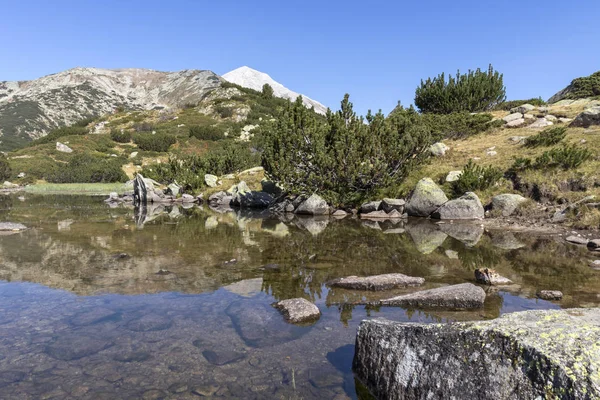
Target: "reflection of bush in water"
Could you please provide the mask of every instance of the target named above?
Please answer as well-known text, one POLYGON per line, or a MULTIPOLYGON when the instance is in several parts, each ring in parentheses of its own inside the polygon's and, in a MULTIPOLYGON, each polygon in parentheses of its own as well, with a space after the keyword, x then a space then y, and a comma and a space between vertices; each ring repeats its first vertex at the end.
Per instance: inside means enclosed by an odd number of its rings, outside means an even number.
POLYGON ((489 238, 487 236, 483 236, 479 243, 473 247, 468 247, 459 241, 457 240, 448 240, 445 242, 450 244, 448 249, 456 251, 463 267, 470 270, 474 270, 478 268, 492 268, 502 262, 505 251, 491 245, 489 238))

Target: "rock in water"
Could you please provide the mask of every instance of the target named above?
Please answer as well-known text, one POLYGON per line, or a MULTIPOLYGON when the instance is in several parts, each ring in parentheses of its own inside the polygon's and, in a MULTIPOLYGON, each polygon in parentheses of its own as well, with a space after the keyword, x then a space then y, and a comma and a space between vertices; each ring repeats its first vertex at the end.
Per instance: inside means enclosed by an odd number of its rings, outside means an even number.
POLYGON ((231 202, 231 206, 235 207, 246 208, 267 208, 273 201, 273 196, 265 192, 250 191, 243 193, 237 193, 233 198, 231 202))
POLYGON ((492 209, 501 212, 502 216, 508 216, 512 215, 519 205, 527 200, 526 198, 520 195, 516 194, 502 194, 492 197, 492 209))
POLYGON ((315 322, 320 316, 320 311, 316 305, 303 298, 294 298, 280 301, 275 304, 275 308, 279 309, 283 314, 286 320, 291 323, 298 323, 315 322))
POLYGON ((449 201, 444 204, 431 214, 432 218, 445 220, 448 219, 484 219, 484 209, 477 195, 472 192, 468 192, 464 195, 457 199, 449 201))
POLYGON ((459 284, 421 291, 414 293, 399 296, 381 301, 382 305, 418 308, 439 308, 458 309, 479 308, 483 306, 485 298, 485 291, 478 286, 468 283, 459 284))
POLYGON ((442 205, 448 201, 448 199, 444 192, 436 185, 432 179, 428 178, 423 178, 418 182, 407 203, 405 209, 409 216, 427 217, 442 205))
POLYGON ((560 291, 556 290, 542 290, 537 293, 537 297, 544 300, 558 300, 562 299, 563 295, 564 294, 560 291))
POLYGON ((314 194, 307 199, 299 205, 295 211, 295 213, 299 214, 316 215, 325 215, 329 214, 329 207, 326 201, 319 196, 314 194))
POLYGON ((362 204, 359 210, 359 213, 363 214, 364 213, 369 213, 374 212, 379 210, 382 202, 380 201, 373 201, 366 203, 362 204))
POLYGON ((252 304, 242 301, 238 301, 233 303, 226 309, 226 313, 230 318, 237 332, 242 339, 248 346, 260 348, 272 346, 290 341, 295 339, 306 333, 309 328, 291 325, 282 320, 277 311, 268 305, 258 304, 252 304))
POLYGON ((492 269, 486 268, 479 268, 474 271, 475 278, 478 283, 489 285, 505 285, 513 283, 511 280, 500 275, 496 271, 492 269))
POLYGON ((370 290, 377 291, 416 286, 422 285, 425 281, 425 279, 420 277, 413 277, 398 273, 392 273, 390 274, 386 274, 364 277, 351 276, 334 280, 327 283, 328 286, 357 290, 370 290))
POLYGON ((545 399, 600 399, 600 351, 597 345, 600 341, 600 309, 569 309, 565 310, 529 311, 508 314, 489 322, 437 324, 400 323, 377 319, 363 321, 358 329, 353 367, 357 376, 377 398, 395 400, 435 399, 494 400, 545 399))

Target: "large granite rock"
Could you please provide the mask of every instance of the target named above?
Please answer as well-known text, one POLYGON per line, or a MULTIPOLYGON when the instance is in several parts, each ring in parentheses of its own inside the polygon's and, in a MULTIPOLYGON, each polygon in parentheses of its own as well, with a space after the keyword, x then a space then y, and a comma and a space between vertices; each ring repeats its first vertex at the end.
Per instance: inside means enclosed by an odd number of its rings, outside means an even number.
POLYGON ((532 105, 527 103, 517 107, 512 108, 510 111, 512 113, 519 113, 524 114, 531 111, 535 109, 536 107, 532 105))
POLYGON ((314 194, 304 201, 296 208, 295 213, 299 214, 316 215, 326 215, 330 213, 329 207, 326 201, 316 194, 314 194))
POLYGON ((420 286, 424 283, 425 279, 420 277, 413 277, 398 273, 389 273, 391 274, 386 274, 364 277, 351 276, 343 278, 336 279, 327 283, 328 286, 335 287, 339 287, 347 289, 360 290, 370 290, 377 291, 416 286, 420 286))
POLYGON ((380 301, 382 305, 418 308, 436 308, 459 309, 479 308, 483 306, 486 294, 484 290, 478 286, 468 283, 452 285, 433 289, 425 290, 380 301))
POLYGON ((410 216, 427 217, 442 205, 448 201, 448 199, 443 190, 438 187, 432 179, 428 178, 422 178, 417 184, 406 204, 405 211, 410 216))
POLYGON ((404 213, 405 201, 404 199, 400 199, 384 198, 381 203, 381 210, 382 210, 386 213, 390 213, 395 210, 402 214, 404 213))
POLYGON ((204 178, 205 184, 209 187, 213 188, 218 186, 218 177, 214 175, 210 174, 205 174, 204 178))
POLYGON ((267 208, 273 201, 273 196, 265 192, 249 191, 250 192, 238 193, 233 198, 231 202, 231 206, 235 207, 246 208, 267 208))
POLYGON ((502 214, 502 216, 510 216, 519 206, 519 205, 527 200, 526 198, 520 195, 516 194, 501 194, 493 197, 492 200, 492 209, 496 210, 502 214))
POLYGON ((363 320, 358 330, 353 368, 357 376, 378 399, 455 399, 500 400, 535 399, 600 399, 600 309, 568 309, 564 310, 530 311, 508 314, 489 322, 437 324, 398 323, 385 320, 363 320))
POLYGON ((502 118, 503 121, 507 123, 511 122, 512 121, 518 120, 523 118, 523 114, 519 112, 515 112, 517 113, 512 113, 502 118))
POLYGON ((460 219, 484 219, 484 209, 477 195, 472 192, 468 192, 459 198, 449 201, 444 204, 431 214, 432 218, 445 220, 460 219))
POLYGON ((582 127, 586 128, 593 125, 600 125, 600 107, 594 107, 584 111, 577 116, 570 124, 571 127, 582 127))
POLYGON ((210 195, 208 203, 209 202, 210 207, 229 207, 233 199, 231 195, 226 192, 222 191, 210 195))
POLYGON ((314 322, 320 318, 320 310, 315 304, 303 298, 295 298, 279 301, 273 306, 281 311, 287 321, 296 324, 300 324, 314 322))
POLYGON ((444 156, 446 152, 450 149, 447 145, 441 142, 437 142, 430 146, 429 150, 431 154, 432 155, 437 157, 444 156))

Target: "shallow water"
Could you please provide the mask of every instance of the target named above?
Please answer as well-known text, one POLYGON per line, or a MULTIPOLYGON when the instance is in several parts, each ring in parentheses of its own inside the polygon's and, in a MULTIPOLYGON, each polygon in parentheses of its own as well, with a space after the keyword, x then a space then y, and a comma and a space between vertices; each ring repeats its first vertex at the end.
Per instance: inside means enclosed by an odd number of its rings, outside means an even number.
POLYGON ((395 224, 349 219, 278 217, 256 214, 218 213, 202 208, 111 208, 99 198, 85 197, 0 197, 0 221, 20 222, 31 228, 24 232, 0 236, 0 398, 5 399, 198 398, 202 395, 228 398, 343 399, 359 397, 351 370, 355 330, 362 319, 383 317, 398 321, 431 322, 494 318, 503 313, 542 308, 598 306, 600 273, 587 266, 594 255, 583 248, 565 243, 561 237, 484 230, 481 225, 433 224, 421 220, 395 224), (510 287, 488 291, 485 308, 475 311, 426 311, 368 307, 355 304, 417 289, 374 294, 328 288, 324 282, 343 276, 398 272, 426 278, 425 288, 472 280, 475 267, 492 267, 515 282, 510 287), (323 316, 311 326, 288 325, 271 304, 277 300, 303 296, 318 305, 323 316), (554 303, 535 299, 536 290, 553 289, 564 291, 564 300, 554 303))

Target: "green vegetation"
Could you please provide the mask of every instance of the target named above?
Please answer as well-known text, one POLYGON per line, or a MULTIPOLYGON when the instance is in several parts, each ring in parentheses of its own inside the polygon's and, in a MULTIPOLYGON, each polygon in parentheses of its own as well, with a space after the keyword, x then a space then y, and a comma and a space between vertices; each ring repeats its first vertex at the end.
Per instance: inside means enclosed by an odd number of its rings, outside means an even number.
POLYGON ((493 116, 489 114, 472 114, 464 113, 438 114, 423 114, 422 118, 429 127, 434 135, 443 138, 455 139, 464 138, 487 131, 491 128, 496 128, 503 125, 503 120, 492 121, 493 116))
POLYGON ((266 99, 270 99, 273 98, 274 94, 274 90, 273 89, 269 84, 265 83, 262 88, 262 92, 261 93, 262 97, 266 99))
POLYGON ((36 194, 63 194, 61 193, 72 194, 99 195, 107 195, 112 192, 116 192, 122 195, 128 188, 122 183, 65 183, 61 184, 53 183, 43 183, 28 186, 24 189, 29 193, 36 194))
POLYGON ((263 165, 267 173, 289 191, 297 193, 310 193, 317 192, 335 204, 357 204, 377 190, 400 181, 427 157, 427 150, 433 141, 431 130, 415 110, 398 108, 386 119, 381 112, 367 115, 366 122, 353 111, 353 107, 347 94, 341 103, 341 111, 329 112, 325 122, 303 106, 301 97, 289 104, 275 124, 264 129, 262 145, 263 155, 263 165))
POLYGON ((9 162, 6 157, 7 156, 1 155, 0 156, 0 181, 4 181, 8 180, 11 176, 12 172, 9 162))
POLYGON ((110 136, 112 140, 118 143, 127 143, 131 142, 132 138, 132 136, 131 132, 123 130, 112 129, 110 133, 110 136))
POLYGON ((573 169, 577 168, 592 157, 591 151, 586 148, 582 148, 575 145, 565 144, 544 152, 532 161, 530 158, 522 157, 517 158, 510 169, 513 174, 520 171, 524 171, 529 169, 540 170, 545 170, 559 167, 565 170, 573 169))
POLYGON ((50 183, 102 183, 125 182, 127 178, 121 167, 125 160, 114 158, 104 158, 87 154, 80 154, 74 156, 66 165, 49 174, 46 178, 50 183))
POLYGON ((470 191, 484 190, 496 184, 503 176, 503 172, 498 168, 491 166, 483 167, 475 164, 471 158, 464 167, 460 176, 456 181, 452 182, 452 188, 454 195, 459 196, 470 191))
POLYGON ((598 71, 586 77, 581 77, 573 80, 569 86, 568 92, 564 98, 567 99, 576 99, 593 97, 600 96, 600 71, 598 71))
POLYGON ((133 136, 133 140, 136 145, 142 150, 149 151, 162 152, 166 152, 169 150, 170 146, 176 143, 176 138, 170 135, 162 134, 141 133, 133 136))
POLYGON ((221 140, 225 138, 225 128, 221 125, 197 125, 199 126, 194 126, 189 129, 189 136, 194 137, 200 140, 205 140, 216 141, 221 140))
POLYGON ((456 112, 479 112, 492 110, 499 104, 505 101, 505 88, 503 82, 503 75, 494 70, 490 64, 487 72, 479 70, 473 71, 469 70, 467 74, 461 74, 457 72, 456 77, 449 76, 447 82, 443 73, 433 79, 429 78, 425 81, 421 81, 421 85, 416 89, 415 98, 415 105, 424 113, 448 114, 456 112))
POLYGON ((75 123, 71 126, 58 128, 51 131, 45 136, 35 140, 29 143, 28 146, 30 147, 42 144, 55 142, 62 137, 78 135, 80 136, 85 135, 89 133, 87 126, 93 119, 85 119, 75 123))
POLYGON ((505 101, 497 105, 493 110, 498 110, 509 111, 513 108, 518 107, 525 104, 530 104, 537 107, 543 106, 547 104, 541 97, 536 98, 532 98, 527 100, 517 100, 505 101))
POLYGON ((563 126, 557 126, 550 128, 546 129, 539 133, 531 136, 526 139, 525 145, 529 147, 551 146, 558 143, 564 139, 566 135, 567 128, 563 126))

